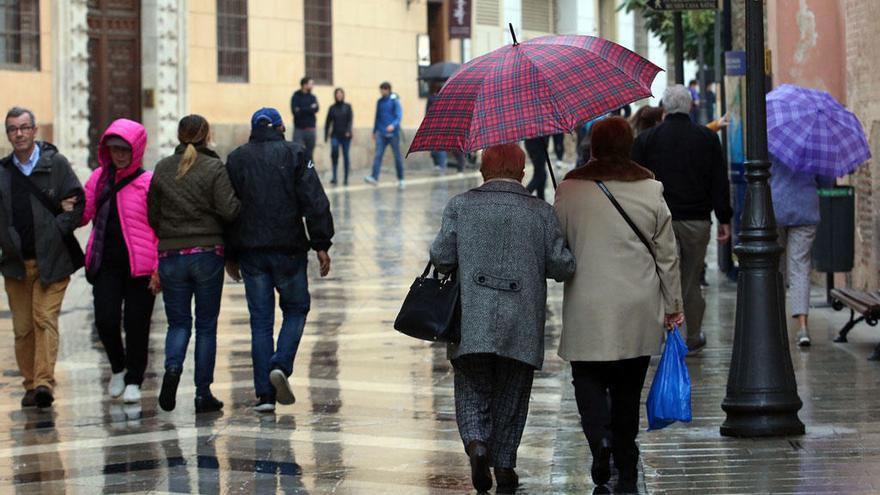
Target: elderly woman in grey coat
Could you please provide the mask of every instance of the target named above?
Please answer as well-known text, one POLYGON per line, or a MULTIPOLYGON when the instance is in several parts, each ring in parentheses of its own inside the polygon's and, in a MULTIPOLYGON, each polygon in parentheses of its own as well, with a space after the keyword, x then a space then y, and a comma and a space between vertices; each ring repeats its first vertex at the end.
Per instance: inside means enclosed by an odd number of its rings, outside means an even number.
POLYGON ((498 145, 483 152, 481 171, 486 182, 483 186, 452 198, 444 211, 441 229, 431 248, 431 259, 441 272, 447 273, 457 269, 461 287, 462 320, 460 344, 449 346, 448 352, 455 371, 454 383, 457 424, 470 462, 473 485, 479 491, 488 491, 494 485, 489 466, 493 467, 499 493, 514 491, 519 482, 515 469, 517 451, 525 425, 534 370, 542 368, 547 278, 563 281, 572 277, 576 261, 567 248, 557 219, 551 206, 532 196, 521 183, 524 173, 525 154, 517 145, 498 145))
POLYGON ((593 457, 592 478, 598 486, 609 482, 611 455, 619 472, 619 481, 614 493, 635 491, 639 451, 635 441, 639 426, 640 398, 651 356, 659 351, 664 334, 663 326, 670 327, 683 321, 678 254, 669 210, 663 196, 663 188, 650 171, 629 160, 634 135, 629 124, 619 116, 598 121, 592 128, 591 159, 584 167, 570 172, 558 188, 555 205, 567 242, 578 261, 578 273, 564 285, 563 324, 559 355, 571 363, 576 400, 583 429, 593 457), (599 187, 597 181, 604 184, 646 239, 644 244, 599 187))

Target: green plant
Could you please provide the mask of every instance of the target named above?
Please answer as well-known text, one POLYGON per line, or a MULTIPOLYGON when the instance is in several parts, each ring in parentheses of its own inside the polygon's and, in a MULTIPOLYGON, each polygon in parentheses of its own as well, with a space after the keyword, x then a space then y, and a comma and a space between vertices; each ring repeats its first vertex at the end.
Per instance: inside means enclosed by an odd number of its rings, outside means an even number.
MULTIPOLYGON (((698 60, 699 46, 700 39, 702 39, 706 56, 711 57, 714 52, 714 34, 715 12, 710 10, 693 10, 683 12, 682 18, 684 39, 684 55, 686 60, 698 60)), ((620 9, 627 12, 640 11, 645 19, 645 23, 649 31, 654 34, 667 46, 670 51, 674 49, 674 37, 673 12, 656 11, 647 7, 647 0, 623 0, 620 9)))

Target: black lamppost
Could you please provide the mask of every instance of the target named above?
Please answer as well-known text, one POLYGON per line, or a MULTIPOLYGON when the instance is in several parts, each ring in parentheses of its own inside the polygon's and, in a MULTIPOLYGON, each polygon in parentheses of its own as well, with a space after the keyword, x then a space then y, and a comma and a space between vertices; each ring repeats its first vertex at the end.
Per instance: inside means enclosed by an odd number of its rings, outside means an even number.
POLYGON ((728 416, 720 429, 723 436, 748 437, 796 435, 805 433, 804 425, 796 415, 802 405, 797 390, 787 337, 784 288, 779 270, 779 258, 783 249, 778 245, 776 226, 768 180, 770 164, 768 160, 765 85, 763 0, 746 0, 747 96, 747 146, 746 177, 748 184, 739 243, 734 249, 740 261, 734 343, 726 396, 721 406, 728 416))

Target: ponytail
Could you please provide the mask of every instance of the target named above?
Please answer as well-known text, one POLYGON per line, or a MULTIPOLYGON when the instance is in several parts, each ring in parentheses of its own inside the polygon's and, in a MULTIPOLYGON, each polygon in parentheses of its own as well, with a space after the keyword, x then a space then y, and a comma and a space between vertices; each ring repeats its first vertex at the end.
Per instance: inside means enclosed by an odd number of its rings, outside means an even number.
POLYGON ((198 154, 197 148, 205 145, 208 139, 210 129, 207 120, 202 116, 193 114, 185 117, 180 121, 178 129, 178 139, 181 144, 185 145, 185 149, 177 171, 176 178, 180 179, 185 176, 197 160, 198 154))
POLYGON ((176 178, 179 179, 183 178, 188 172, 197 159, 198 152, 192 143, 187 143, 183 156, 178 167, 176 178))

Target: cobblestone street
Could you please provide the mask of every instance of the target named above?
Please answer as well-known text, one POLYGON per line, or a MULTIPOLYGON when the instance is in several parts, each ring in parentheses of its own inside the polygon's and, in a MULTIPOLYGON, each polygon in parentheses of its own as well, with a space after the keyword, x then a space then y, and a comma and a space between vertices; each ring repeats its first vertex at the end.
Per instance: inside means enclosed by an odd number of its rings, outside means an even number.
MULTIPOLYGON (((291 379, 298 399, 293 406, 280 406, 274 415, 260 415, 250 410, 254 401, 248 317, 243 285, 226 281, 220 323, 214 391, 226 404, 223 414, 194 415, 191 344, 174 413, 158 409, 166 322, 160 303, 153 314, 150 359, 142 406, 127 406, 104 395, 110 369, 92 324, 92 291, 80 271, 68 291, 62 316, 56 405, 52 411, 22 410, 18 404, 23 392, 14 360, 12 322, 5 296, 0 299, 0 325, 7 336, 0 341, 0 493, 39 494, 70 493, 197 493, 374 494, 470 493, 470 473, 456 427, 452 394, 452 373, 444 348, 406 338, 393 330, 392 323, 411 281, 423 268, 447 198, 479 183, 475 173, 459 177, 412 179, 404 192, 387 176, 379 188, 364 186, 328 190, 337 227, 331 277, 319 279, 313 257, 310 265, 312 309, 291 379)), ((791 347, 808 434, 795 438, 744 441, 719 436, 732 336, 736 285, 722 280, 710 260, 706 329, 709 347, 689 362, 693 385, 694 422, 640 435, 642 451, 642 493, 746 494, 759 493, 880 493, 880 395, 876 394, 880 365, 864 360, 879 337, 867 325, 855 328, 847 345, 830 342, 848 315, 823 308, 812 315, 813 346, 806 350, 791 347)), ((580 429, 568 366, 556 356, 561 310, 561 286, 551 282, 545 367, 536 376, 518 467, 522 480, 521 494, 591 493, 588 450, 580 429)), ((814 300, 821 300, 824 293, 814 288, 814 300)))

